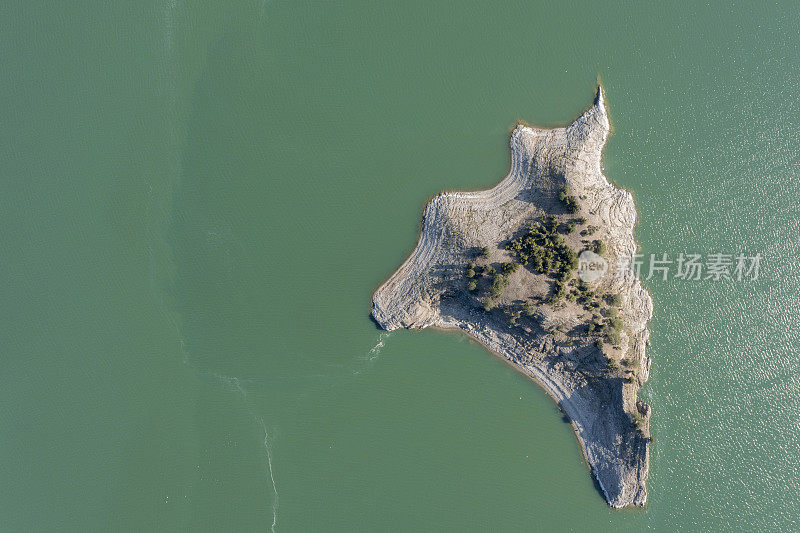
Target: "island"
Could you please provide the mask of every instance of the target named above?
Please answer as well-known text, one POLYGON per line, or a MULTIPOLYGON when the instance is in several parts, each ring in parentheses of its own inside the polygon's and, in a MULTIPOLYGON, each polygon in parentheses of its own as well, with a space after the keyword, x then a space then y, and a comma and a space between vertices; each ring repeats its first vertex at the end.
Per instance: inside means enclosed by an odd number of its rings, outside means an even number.
POLYGON ((637 398, 639 389, 648 379, 651 361, 645 351, 650 339, 647 325, 652 316, 652 299, 629 265, 637 250, 633 232, 637 215, 632 194, 611 184, 603 174, 601 156, 611 130, 602 87, 598 87, 593 104, 567 128, 543 129, 519 123, 510 136, 511 163, 508 175, 491 190, 472 192, 448 192, 437 195, 426 206, 418 244, 406 261, 373 295, 372 317, 384 330, 432 328, 459 329, 540 385, 555 401, 574 430, 586 460, 607 503, 614 508, 646 504, 649 461, 649 406, 637 398))

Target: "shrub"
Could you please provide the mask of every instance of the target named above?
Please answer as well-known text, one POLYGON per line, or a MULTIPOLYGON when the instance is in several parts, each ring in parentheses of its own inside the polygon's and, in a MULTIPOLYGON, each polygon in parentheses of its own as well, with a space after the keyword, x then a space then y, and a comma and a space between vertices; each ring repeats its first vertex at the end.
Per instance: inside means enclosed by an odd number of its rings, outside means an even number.
POLYGON ((477 283, 474 279, 469 281, 467 287, 469 291, 473 292, 477 290, 477 283))
POLYGON ((496 271, 494 267, 490 265, 488 266, 487 266, 485 270, 485 274, 488 276, 492 276, 495 275, 496 271))
POLYGON ((490 290, 490 293, 493 298, 499 298, 507 286, 509 282, 507 276, 503 274, 499 274, 494 277, 490 290))
POLYGON ((535 313, 535 307, 531 302, 527 301, 526 301, 523 307, 524 311, 527 316, 533 316, 535 313))
POLYGON ((576 213, 580 211, 581 209, 579 204, 575 198, 573 197, 568 197, 566 201, 565 200, 565 204, 570 213, 576 213))
POLYGON ((496 307, 496 303, 493 299, 489 298, 491 299, 487 299, 484 305, 484 310, 488 312, 489 311, 490 311, 496 307))
POLYGON ((622 321, 617 317, 610 317, 606 326, 606 338, 609 342, 615 346, 619 345, 620 338, 620 334, 622 331, 622 321))
POLYGON ((533 222, 526 234, 509 242, 506 247, 518 262, 529 267, 535 273, 551 275, 558 279, 566 280, 570 278, 577 267, 578 261, 577 254, 566 243, 563 236, 556 231, 559 225, 557 217, 550 216, 533 222))
POLYGON ((569 186, 565 186, 559 193, 559 199, 564 203, 570 213, 577 213, 580 209, 580 205, 575 197, 571 195, 571 190, 569 186))
POLYGON ((566 295, 566 287, 563 281, 559 281, 554 282, 553 288, 553 292, 548 299, 548 303, 553 304, 557 302, 566 295))
POLYGON ((466 277, 469 278, 474 278, 476 274, 475 270, 472 268, 467 268, 467 270, 465 272, 466 277))
POLYGON ((622 304, 622 299, 620 295, 615 293, 609 296, 608 300, 611 306, 618 307, 622 304))
POLYGON ((606 246, 604 242, 601 240, 594 240, 592 244, 593 247, 593 251, 599 255, 605 255, 606 250, 606 246))

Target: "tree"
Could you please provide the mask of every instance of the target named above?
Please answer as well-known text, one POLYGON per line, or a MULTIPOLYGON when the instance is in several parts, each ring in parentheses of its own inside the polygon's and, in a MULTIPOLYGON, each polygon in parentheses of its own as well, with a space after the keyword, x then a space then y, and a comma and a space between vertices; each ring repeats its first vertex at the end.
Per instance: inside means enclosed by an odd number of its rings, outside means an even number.
POLYGON ((606 337, 610 344, 617 346, 619 344, 621 339, 622 321, 617 317, 612 317, 608 319, 607 326, 606 337))
POLYGON ((519 266, 519 264, 514 262, 504 262, 502 265, 501 269, 504 275, 505 274, 510 274, 516 272, 519 266))
POLYGON ((479 256, 483 258, 488 258, 490 255, 490 250, 488 247, 484 246, 480 251, 479 256))
POLYGON ((469 281, 467 287, 469 291, 473 292, 477 290, 477 283, 474 279, 469 281))
POLYGON ((524 311, 527 316, 533 316, 535 313, 535 307, 530 301, 526 301, 523 307, 524 311))
POLYGON ((593 241, 592 245, 595 253, 602 256, 605 255, 606 250, 606 246, 604 242, 603 241, 598 239, 593 241))
POLYGON ((534 273, 551 275, 557 279, 566 280, 570 278, 578 264, 577 254, 567 245, 563 235, 557 232, 559 225, 557 217, 549 216, 531 223, 528 233, 509 242, 506 247, 520 264, 527 265, 534 273))
POLYGON ((576 198, 571 195, 571 190, 569 186, 565 186, 559 193, 559 199, 564 203, 570 213, 576 213, 580 211, 580 206, 576 198))
POLYGON ((491 299, 487 299, 484 305, 484 310, 488 312, 489 311, 490 311, 496 307, 496 303, 493 299, 489 298, 491 299))
POLYGON ((493 298, 499 298, 507 286, 509 282, 507 276, 503 274, 499 274, 494 277, 490 289, 490 293, 493 298))
POLYGON ((563 281, 558 281, 554 282, 553 288, 553 292, 549 298, 548 303, 552 304, 557 303, 560 299, 564 297, 566 292, 566 287, 563 281))

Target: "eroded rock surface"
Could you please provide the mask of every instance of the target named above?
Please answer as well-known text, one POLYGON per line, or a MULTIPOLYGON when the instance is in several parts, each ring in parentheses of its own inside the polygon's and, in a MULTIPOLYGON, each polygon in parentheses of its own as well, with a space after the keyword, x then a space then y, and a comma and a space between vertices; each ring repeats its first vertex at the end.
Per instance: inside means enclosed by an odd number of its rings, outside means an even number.
POLYGON ((645 505, 649 455, 649 406, 636 400, 638 390, 648 377, 650 361, 645 352, 652 309, 650 296, 630 270, 621 267, 636 251, 633 232, 637 214, 631 194, 610 184, 601 170, 601 154, 610 130, 602 91, 599 87, 594 104, 567 128, 541 129, 520 125, 510 135, 511 167, 507 177, 488 191, 439 194, 425 208, 423 226, 418 245, 408 259, 374 294, 372 316, 385 329, 438 327, 461 329, 541 385, 555 400, 571 421, 585 456, 610 506, 645 505), (527 264, 506 276, 507 286, 500 297, 489 298, 490 272, 516 259, 507 244, 537 221, 558 219, 559 228, 572 222, 577 228, 559 239, 578 253, 602 240, 609 271, 598 280, 586 285, 573 276, 567 281, 567 299, 552 302, 553 277, 534 270, 527 264), (580 204, 579 213, 569 213, 558 195, 567 188, 580 204), (612 343, 601 332, 614 319, 623 327, 612 343), (577 286, 593 295, 591 302, 582 304, 577 286), (480 273, 466 280, 464 273, 470 264, 480 273), (523 304, 527 313, 511 321, 508 317, 521 314, 523 304), (600 332, 588 324, 602 323, 600 332), (469 289, 469 281, 476 280, 477 288, 469 289), (613 310, 606 302, 614 300, 613 310))

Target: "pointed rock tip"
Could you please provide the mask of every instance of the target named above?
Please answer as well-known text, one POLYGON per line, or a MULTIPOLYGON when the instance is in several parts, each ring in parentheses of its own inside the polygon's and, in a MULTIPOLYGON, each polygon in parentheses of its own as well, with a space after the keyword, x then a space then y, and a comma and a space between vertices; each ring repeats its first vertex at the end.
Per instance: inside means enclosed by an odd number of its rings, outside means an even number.
POLYGON ((599 107, 604 108, 604 93, 603 89, 601 85, 598 85, 596 90, 596 94, 594 102, 594 106, 595 105, 599 107))

